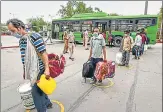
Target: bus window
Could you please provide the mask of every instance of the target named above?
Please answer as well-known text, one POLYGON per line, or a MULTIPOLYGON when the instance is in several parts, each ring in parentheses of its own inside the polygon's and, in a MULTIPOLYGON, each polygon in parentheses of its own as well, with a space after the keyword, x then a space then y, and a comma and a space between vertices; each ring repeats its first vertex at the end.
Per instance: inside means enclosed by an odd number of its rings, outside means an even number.
POLYGON ((133 23, 133 20, 130 20, 130 23, 133 23))
POLYGON ((80 24, 74 24, 72 25, 73 27, 74 32, 80 32, 81 30, 80 24))
POLYGON ((111 30, 114 31, 115 31, 115 25, 111 25, 111 30))
POLYGON ((135 24, 138 24, 138 20, 135 20, 135 24))
POLYGON ((138 24, 145 24, 146 25, 151 24, 151 20, 149 19, 140 19, 139 21, 138 19, 138 24))
POLYGON ((111 24, 115 24, 117 22, 115 20, 111 20, 111 24))
POLYGON ((152 25, 155 25, 156 23, 156 19, 152 19, 152 25))
POLYGON ((83 24, 82 27, 83 32, 84 30, 88 30, 90 33, 92 30, 91 25, 89 25, 83 24))

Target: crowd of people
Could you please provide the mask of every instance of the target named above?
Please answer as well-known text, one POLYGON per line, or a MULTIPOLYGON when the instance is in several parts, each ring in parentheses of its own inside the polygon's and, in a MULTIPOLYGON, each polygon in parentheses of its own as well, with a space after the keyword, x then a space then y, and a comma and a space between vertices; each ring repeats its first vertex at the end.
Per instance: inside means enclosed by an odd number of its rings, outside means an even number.
MULTIPOLYGON (((129 66, 130 54, 131 51, 134 56, 135 56, 135 59, 140 59, 140 57, 144 52, 144 46, 149 43, 149 39, 146 34, 144 28, 141 28, 143 29, 137 31, 135 39, 132 36, 131 38, 131 34, 129 30, 124 31, 124 35, 122 39, 119 51, 122 52, 123 57, 122 60, 122 64, 118 64, 122 66, 124 66, 125 64, 126 67, 129 66)), ((64 40, 64 47, 63 54, 68 53, 68 49, 69 47, 70 55, 70 59, 74 60, 73 55, 75 38, 73 32, 74 31, 65 31, 63 36, 64 40)), ((88 46, 88 42, 91 42, 91 38, 93 37, 89 37, 89 35, 88 30, 84 30, 84 32, 82 34, 83 41, 83 45, 85 48, 85 50, 89 50, 88 46)), ((99 31, 100 36, 102 36, 103 37, 105 42, 108 41, 109 48, 113 46, 113 35, 110 33, 109 32, 108 39, 107 41, 106 38, 106 32, 101 32, 99 31)), ((93 36, 95 32, 93 32, 92 35, 93 36)))
MULTIPOLYGON (((47 109, 52 108, 52 104, 48 97, 37 85, 37 80, 39 80, 42 74, 45 74, 47 79, 50 77, 48 54, 46 50, 45 44, 41 36, 37 33, 28 34, 25 29, 25 25, 21 20, 15 19, 10 19, 7 23, 8 29, 12 32, 13 36, 14 36, 19 39, 19 43, 24 74, 23 72, 23 78, 31 81, 32 89, 32 94, 34 103, 36 108, 38 112, 47 112, 47 109)), ((94 28, 93 33, 91 38, 89 38, 88 31, 89 30, 85 30, 83 34, 83 45, 85 49, 86 50, 90 50, 88 60, 92 61, 93 69, 93 73, 95 72, 96 66, 98 62, 102 61, 107 62, 106 51, 106 34, 105 32, 101 33, 99 28, 94 28), (90 48, 88 48, 87 43, 88 45, 88 40, 90 43, 90 48)), ((122 62, 121 66, 129 66, 130 51, 131 52, 133 48, 135 51, 135 58, 138 59, 140 58, 140 55, 142 55, 144 51, 144 45, 148 43, 146 34, 143 28, 139 33, 138 31, 134 42, 133 38, 130 35, 130 31, 125 31, 122 41, 120 49, 123 55, 122 62)), ((73 58, 75 45, 75 37, 73 33, 73 31, 69 30, 70 31, 65 31, 63 35, 64 41, 64 48, 63 52, 64 54, 69 52, 70 56, 69 57, 73 62, 74 60, 74 56, 73 58)), ((96 77, 93 75, 90 83, 92 84, 97 82, 98 83, 102 83, 102 79, 97 81, 96 77)), ((112 40, 113 38, 111 34, 109 34, 108 41, 110 46, 112 44, 112 40)))

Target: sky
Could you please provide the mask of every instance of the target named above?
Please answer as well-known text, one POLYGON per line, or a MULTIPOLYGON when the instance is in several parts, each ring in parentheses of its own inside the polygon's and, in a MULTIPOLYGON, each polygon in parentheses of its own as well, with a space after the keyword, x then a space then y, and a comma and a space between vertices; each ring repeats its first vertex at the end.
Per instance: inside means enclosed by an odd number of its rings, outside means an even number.
MULTIPOLYGON (((57 14, 58 10, 61 8, 60 5, 66 5, 67 1, 1 1, 1 23, 6 23, 7 20, 14 17, 15 18, 21 19, 22 21, 26 23, 28 18, 35 17, 43 16, 46 21, 51 21, 51 20, 56 18, 60 18, 57 14), (49 16, 50 15, 52 16, 49 16)), ((87 4, 87 6, 96 7, 100 8, 103 11, 107 13, 117 13, 123 15, 139 15, 144 14, 145 2, 146 1, 85 1, 83 2, 87 4)), ((158 14, 160 9, 162 5, 162 1, 149 1, 148 4, 148 14, 158 14)))

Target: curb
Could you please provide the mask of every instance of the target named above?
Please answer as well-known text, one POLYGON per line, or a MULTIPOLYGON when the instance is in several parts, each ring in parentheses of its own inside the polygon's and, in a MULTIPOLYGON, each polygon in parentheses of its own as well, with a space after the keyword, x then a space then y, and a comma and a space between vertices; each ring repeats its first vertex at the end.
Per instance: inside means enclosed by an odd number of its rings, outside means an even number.
MULTIPOLYGON (((2 47, 1 45, 1 49, 12 48, 19 48, 19 46, 8 46, 2 47)), ((46 43, 46 45, 51 45, 63 43, 62 41, 60 42, 56 42, 50 43, 46 43)))
POLYGON ((1 47, 1 49, 10 48, 18 48, 20 46, 9 46, 5 47, 1 47))

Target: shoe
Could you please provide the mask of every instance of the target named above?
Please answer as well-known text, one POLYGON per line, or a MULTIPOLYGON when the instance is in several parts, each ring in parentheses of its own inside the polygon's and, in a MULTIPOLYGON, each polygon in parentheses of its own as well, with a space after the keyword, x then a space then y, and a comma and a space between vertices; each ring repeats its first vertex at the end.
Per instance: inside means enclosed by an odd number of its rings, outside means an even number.
POLYGON ((140 57, 137 58, 140 59, 140 57))
POLYGON ((93 78, 90 82, 90 84, 95 84, 96 83, 96 79, 93 78))
POLYGON ((125 64, 120 64, 117 66, 125 66, 125 64))
POLYGON ((53 104, 51 102, 47 107, 47 109, 49 109, 53 108, 53 104))
POLYGON ((89 50, 89 48, 84 49, 87 50, 89 50))
POLYGON ((71 58, 72 61, 74 61, 74 58, 71 58))
POLYGON ((129 67, 129 65, 127 64, 124 66, 129 67))
POLYGON ((95 84, 100 85, 102 84, 102 80, 100 80, 95 84))

